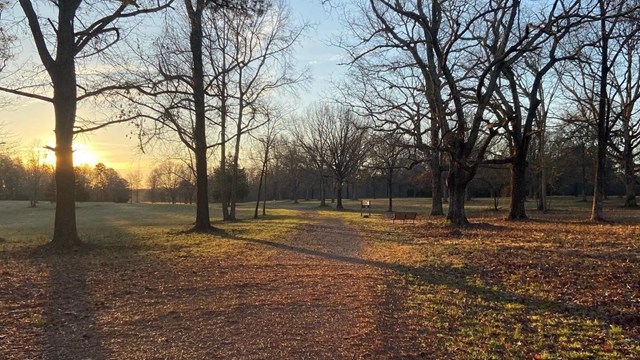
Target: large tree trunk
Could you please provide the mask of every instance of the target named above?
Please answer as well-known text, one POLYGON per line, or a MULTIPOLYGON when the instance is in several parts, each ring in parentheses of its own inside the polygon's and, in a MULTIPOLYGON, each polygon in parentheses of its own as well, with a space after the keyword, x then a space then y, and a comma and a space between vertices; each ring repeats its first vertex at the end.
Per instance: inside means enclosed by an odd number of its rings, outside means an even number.
POLYGON ((196 6, 192 6, 191 0, 185 1, 189 17, 191 29, 190 30, 190 49, 192 54, 193 96, 195 113, 194 140, 196 167, 196 221, 193 229, 196 231, 206 231, 211 229, 209 209, 208 189, 206 123, 203 61, 202 48, 202 39, 203 35, 202 24, 202 10, 198 0, 196 6))
MULTIPOLYGON (((444 215, 443 208, 443 204, 442 200, 443 196, 441 157, 439 151, 432 149, 430 156, 431 183, 432 195, 432 207, 430 215, 433 216, 439 216, 444 215)), ((432 142, 438 143, 439 142, 437 129, 435 130, 432 129, 431 134, 432 142)))
POLYGON ((447 179, 447 183, 449 190, 449 208, 447 216, 447 220, 453 225, 458 226, 465 226, 469 224, 464 207, 466 194, 466 189, 469 182, 472 177, 465 171, 461 169, 452 161, 452 164, 447 179))
POLYGON ((58 246, 66 247, 76 245, 80 243, 77 231, 75 204, 75 176, 73 162, 73 151, 72 147, 77 107, 77 89, 74 53, 75 49, 74 38, 74 18, 76 5, 65 6, 65 4, 61 4, 59 9, 58 44, 55 68, 50 71, 54 88, 53 101, 56 125, 55 129, 56 139, 56 168, 55 172, 56 188, 56 204, 54 230, 52 243, 58 246))
POLYGON ((56 120, 56 167, 55 171, 56 191, 56 203, 54 233, 52 241, 56 246, 67 247, 79 244, 80 240, 77 233, 75 201, 75 178, 72 147, 73 135, 73 127, 76 114, 76 105, 75 84, 65 86, 58 83, 54 90, 54 109, 56 120))
POLYGON ((335 186, 336 190, 336 197, 337 201, 336 205, 336 209, 344 209, 342 201, 343 183, 343 181, 339 179, 335 186))
POLYGON ((607 94, 607 80, 609 71, 608 66, 608 48, 607 21, 604 17, 606 12, 604 0, 599 0, 600 14, 602 18, 600 21, 600 32, 602 44, 602 55, 600 66, 600 82, 598 112, 597 127, 597 161, 591 217, 591 221, 600 221, 604 220, 605 177, 606 165, 607 137, 607 106, 606 102, 607 94))
POLYGON ((523 154, 517 154, 516 159, 511 166, 511 188, 510 211, 508 217, 510 219, 526 219, 527 217, 525 208, 526 194, 526 160, 523 154))

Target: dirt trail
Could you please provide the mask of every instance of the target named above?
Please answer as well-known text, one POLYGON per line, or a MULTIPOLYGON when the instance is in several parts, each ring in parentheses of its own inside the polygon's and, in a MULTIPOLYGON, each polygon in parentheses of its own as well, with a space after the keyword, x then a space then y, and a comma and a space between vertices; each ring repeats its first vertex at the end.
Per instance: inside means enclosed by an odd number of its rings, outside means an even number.
POLYGON ((274 246, 280 250, 267 268, 262 267, 246 273, 245 278, 250 285, 243 289, 241 284, 229 291, 243 304, 224 316, 232 320, 219 332, 225 339, 218 349, 220 357, 233 354, 239 358, 337 358, 353 359, 368 358, 418 358, 420 353, 410 352, 416 343, 408 340, 408 335, 397 331, 401 326, 396 312, 401 301, 401 291, 392 284, 394 276, 390 270, 381 268, 363 258, 366 243, 355 231, 346 227, 339 217, 324 215, 318 219, 318 223, 305 225, 301 231, 284 244, 265 242, 266 246, 274 246))

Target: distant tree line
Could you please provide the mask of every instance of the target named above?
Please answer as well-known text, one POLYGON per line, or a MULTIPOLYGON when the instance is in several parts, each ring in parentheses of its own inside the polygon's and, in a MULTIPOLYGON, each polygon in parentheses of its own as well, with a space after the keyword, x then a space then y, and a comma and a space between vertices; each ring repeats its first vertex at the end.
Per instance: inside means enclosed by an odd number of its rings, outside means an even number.
MULTIPOLYGON (((33 158, 23 161, 21 158, 0 154, 0 200, 20 200, 29 201, 30 207, 36 207, 39 201, 45 201, 56 202, 56 190, 53 166, 37 161, 33 158)), ((128 182, 119 175, 117 171, 99 162, 93 167, 86 165, 74 167, 75 179, 75 201, 88 201, 124 203, 129 201, 131 192, 128 182)))
MULTIPOLYGON (((306 149, 299 142, 323 141, 330 139, 332 130, 323 128, 316 138, 312 129, 301 129, 298 134, 282 131, 273 142, 266 172, 262 177, 266 179, 261 196, 269 200, 314 200, 335 203, 339 197, 341 188, 344 196, 349 199, 372 198, 389 198, 388 212, 393 210, 392 197, 433 197, 433 190, 431 185, 433 173, 428 160, 412 148, 409 139, 370 130, 362 133, 362 142, 354 142, 347 137, 346 142, 360 146, 354 157, 356 161, 341 179, 334 175, 324 160, 318 160, 324 150, 322 143, 306 149)), ((541 190, 541 174, 544 166, 547 195, 575 196, 579 201, 586 201, 593 195, 596 164, 596 131, 585 131, 582 136, 578 136, 584 124, 565 121, 561 126, 547 130, 546 141, 541 153, 538 138, 534 139, 525 178, 527 198, 537 201, 539 210, 543 209, 541 190)), ((505 164, 481 164, 466 191, 465 198, 483 197, 508 198, 511 191, 510 186, 509 167, 505 164)), ((626 197, 629 191, 625 181, 625 172, 620 163, 609 161, 606 167, 606 196, 626 197)), ((250 199, 256 199, 261 175, 261 164, 255 164, 247 169, 249 179, 250 199)), ((446 177, 448 163, 443 160, 441 177, 446 177)), ((640 191, 640 183, 636 182, 632 189, 634 193, 640 191)), ((447 187, 443 186, 443 200, 447 202, 447 187)), ((498 151, 497 145, 492 151, 498 151)))

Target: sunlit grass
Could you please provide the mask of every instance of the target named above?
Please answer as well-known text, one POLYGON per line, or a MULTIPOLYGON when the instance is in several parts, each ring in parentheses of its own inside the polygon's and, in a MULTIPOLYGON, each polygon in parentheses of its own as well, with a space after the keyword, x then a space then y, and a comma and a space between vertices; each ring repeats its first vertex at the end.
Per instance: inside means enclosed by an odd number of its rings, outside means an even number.
MULTIPOLYGON (((618 198, 610 201, 606 211, 610 224, 594 224, 587 222, 589 207, 570 198, 553 199, 557 207, 547 215, 530 208, 531 221, 505 222, 504 213, 485 211, 488 201, 476 200, 467 208, 473 225, 466 229, 454 229, 444 226, 441 218, 424 217, 416 224, 391 223, 382 213, 363 219, 359 213, 344 214, 345 221, 359 229, 361 235, 371 240, 367 255, 368 259, 396 265, 398 280, 410 289, 404 306, 415 318, 424 333, 423 347, 435 351, 436 358, 491 359, 517 358, 556 359, 626 359, 640 356, 640 332, 637 311, 639 300, 637 274, 640 269, 640 211, 619 208, 618 198)), ((400 202, 398 209, 412 209, 413 204, 400 202)))

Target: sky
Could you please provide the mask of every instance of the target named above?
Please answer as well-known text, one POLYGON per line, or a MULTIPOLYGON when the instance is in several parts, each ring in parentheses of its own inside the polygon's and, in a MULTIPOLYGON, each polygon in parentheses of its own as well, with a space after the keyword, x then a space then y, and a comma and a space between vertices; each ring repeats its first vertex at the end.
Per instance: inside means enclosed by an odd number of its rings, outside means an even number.
MULTIPOLYGON (((341 32, 337 9, 331 9, 322 5, 320 0, 288 0, 293 17, 299 22, 306 21, 313 24, 302 39, 296 53, 296 58, 301 68, 308 67, 311 73, 311 80, 298 94, 299 98, 294 102, 302 107, 321 98, 330 92, 332 79, 338 79, 344 70, 339 64, 342 54, 340 49, 330 46, 329 41, 341 32)), ((150 167, 162 160, 162 154, 143 154, 138 149, 135 137, 130 137, 131 128, 125 125, 115 125, 76 137, 76 166, 85 163, 92 166, 99 161, 115 169, 123 176, 136 169, 140 169, 143 173, 147 173, 150 167)), ((30 99, 10 98, 10 105, 0 109, 0 119, 19 144, 21 151, 26 152, 36 144, 53 146, 55 143, 53 106, 48 103, 30 99)), ((21 45, 22 50, 19 59, 28 59, 40 63, 31 43, 21 45)), ((93 116, 85 109, 79 111, 79 116, 93 116)), ((53 154, 47 157, 52 164, 55 160, 53 154)), ((30 42, 32 38, 22 37, 30 42)))

